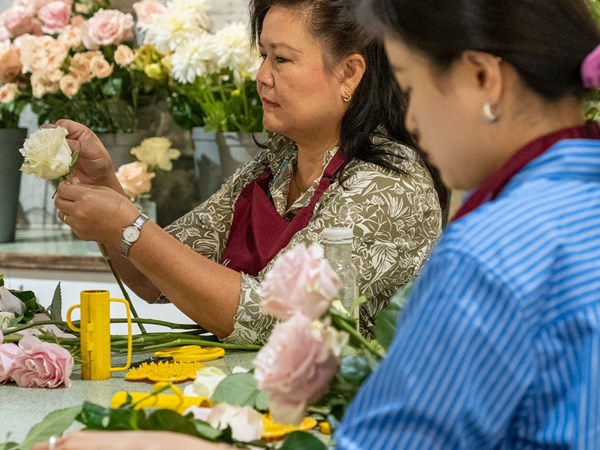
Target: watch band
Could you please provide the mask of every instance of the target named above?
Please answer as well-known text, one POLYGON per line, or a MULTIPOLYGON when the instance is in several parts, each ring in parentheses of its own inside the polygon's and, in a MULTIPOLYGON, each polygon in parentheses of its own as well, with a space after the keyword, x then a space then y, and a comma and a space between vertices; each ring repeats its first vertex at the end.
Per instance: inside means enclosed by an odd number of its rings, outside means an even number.
POLYGON ((132 223, 123 229, 122 241, 119 247, 119 252, 123 257, 128 258, 129 252, 132 245, 137 241, 139 237, 139 233, 142 227, 150 218, 146 215, 141 213, 132 223), (127 231, 131 228, 137 229, 138 233, 133 239, 126 239, 127 231))

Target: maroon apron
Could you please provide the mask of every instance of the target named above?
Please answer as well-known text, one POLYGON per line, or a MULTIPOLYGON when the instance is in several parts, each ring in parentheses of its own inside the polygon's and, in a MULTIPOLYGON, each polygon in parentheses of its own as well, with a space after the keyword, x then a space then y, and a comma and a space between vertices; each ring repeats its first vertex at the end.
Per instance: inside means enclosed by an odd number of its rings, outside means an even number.
POLYGON ((229 239, 222 256, 222 261, 228 261, 227 266, 233 269, 250 275, 255 276, 289 243, 294 234, 306 227, 312 217, 316 204, 346 160, 340 149, 333 157, 328 164, 309 204, 301 209, 291 220, 287 220, 278 213, 269 195, 269 184, 271 180, 271 171, 268 167, 257 179, 247 185, 242 191, 235 204, 232 224, 229 235, 229 239))

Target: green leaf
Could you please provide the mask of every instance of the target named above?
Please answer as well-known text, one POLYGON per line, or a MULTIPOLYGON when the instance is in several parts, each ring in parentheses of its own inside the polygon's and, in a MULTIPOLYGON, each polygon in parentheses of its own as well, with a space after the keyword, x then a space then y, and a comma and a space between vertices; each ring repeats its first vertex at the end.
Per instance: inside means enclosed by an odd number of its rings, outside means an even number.
POLYGON ((281 450, 328 450, 325 444, 315 436, 309 433, 302 431, 296 431, 287 435, 280 449, 281 450))
POLYGON ((249 406, 262 410, 266 409, 267 400, 257 387, 253 373, 240 373, 231 375, 222 380, 217 387, 211 399, 215 403, 224 402, 232 405, 249 406))
POLYGON ((132 409, 116 409, 104 407, 91 402, 85 401, 81 413, 77 416, 77 420, 84 425, 86 429, 95 430, 134 430, 139 429, 137 422, 140 412, 132 409))
POLYGON ((192 415, 183 416, 173 410, 159 409, 154 411, 146 417, 141 416, 139 420, 139 428, 143 430, 156 430, 171 431, 190 435, 194 436, 198 436, 195 424, 194 425, 192 415))
POLYGON ((371 374, 371 366, 364 356, 357 355, 344 356, 340 365, 340 369, 339 373, 342 378, 349 383, 355 386, 359 385, 371 374))
POLYGON ((62 298, 61 283, 59 282, 55 288, 52 300, 50 307, 50 316, 51 320, 55 320, 62 321, 62 298))
POLYGON ((29 450, 34 444, 48 440, 53 435, 62 435, 74 422, 82 409, 82 405, 78 405, 72 407, 54 411, 48 414, 42 421, 31 428, 24 441, 20 444, 19 449, 24 450, 29 450))
POLYGON ((377 314, 376 319, 376 325, 375 336, 377 341, 387 350, 393 341, 395 335, 398 316, 399 313, 406 303, 413 286, 413 281, 408 283, 395 294, 390 299, 388 307, 377 314))

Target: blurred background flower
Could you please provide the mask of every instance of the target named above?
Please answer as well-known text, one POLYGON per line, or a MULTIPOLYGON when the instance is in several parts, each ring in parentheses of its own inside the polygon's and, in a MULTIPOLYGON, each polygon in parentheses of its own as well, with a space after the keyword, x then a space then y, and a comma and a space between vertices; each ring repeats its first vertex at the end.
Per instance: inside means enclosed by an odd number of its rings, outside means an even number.
POLYGON ((157 6, 151 9, 148 5, 154 0, 144 0, 143 5, 155 12, 138 24, 144 33, 144 42, 151 45, 164 56, 161 66, 169 71, 169 108, 175 122, 185 129, 202 126, 209 131, 240 131, 247 132, 262 131, 262 109, 255 83, 256 74, 260 65, 259 53, 249 47, 249 31, 246 25, 240 22, 228 24, 216 32, 212 31, 212 22, 208 13, 208 8, 203 0, 171 0, 163 10, 157 6))

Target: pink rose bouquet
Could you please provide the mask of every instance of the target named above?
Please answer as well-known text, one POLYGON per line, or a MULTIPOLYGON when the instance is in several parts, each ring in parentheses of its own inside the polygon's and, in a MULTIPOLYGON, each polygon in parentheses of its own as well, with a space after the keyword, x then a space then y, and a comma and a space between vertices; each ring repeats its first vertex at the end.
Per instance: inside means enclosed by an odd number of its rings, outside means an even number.
POLYGON ((154 104, 166 97, 166 79, 160 67, 148 70, 147 66, 159 62, 158 55, 146 45, 142 50, 135 47, 134 36, 135 24, 133 15, 109 8, 108 0, 90 2, 83 0, 41 0, 35 1, 13 0, 12 6, 0 14, 0 122, 15 126, 22 109, 28 102, 38 115, 40 124, 68 118, 81 122, 97 132, 134 131, 137 126, 138 108, 154 104), (130 52, 129 58, 124 58, 125 48, 130 52))

